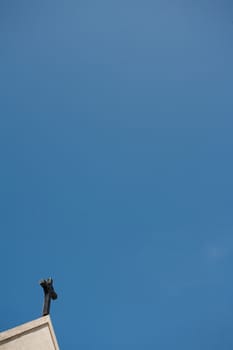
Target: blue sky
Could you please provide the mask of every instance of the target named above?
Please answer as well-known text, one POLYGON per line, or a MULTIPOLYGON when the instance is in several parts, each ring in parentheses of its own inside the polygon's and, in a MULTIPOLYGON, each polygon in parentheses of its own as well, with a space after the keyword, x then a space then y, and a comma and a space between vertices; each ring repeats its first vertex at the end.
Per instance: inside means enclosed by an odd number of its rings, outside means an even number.
POLYGON ((40 316, 43 296, 38 280, 52 275, 59 298, 52 306, 51 314, 61 350, 135 349, 224 350, 233 349, 233 276, 233 165, 232 160, 233 102, 232 93, 233 71, 233 3, 229 0, 146 0, 142 1, 72 0, 28 1, 2 0, 0 6, 0 98, 1 102, 0 139, 1 281, 0 330, 6 329, 40 316))

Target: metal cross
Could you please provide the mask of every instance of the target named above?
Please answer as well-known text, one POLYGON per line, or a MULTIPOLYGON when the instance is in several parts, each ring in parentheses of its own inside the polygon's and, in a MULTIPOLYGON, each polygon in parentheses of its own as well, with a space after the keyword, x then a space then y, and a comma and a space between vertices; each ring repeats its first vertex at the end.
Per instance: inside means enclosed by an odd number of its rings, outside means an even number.
POLYGON ((44 302, 42 316, 45 316, 49 314, 50 312, 50 307, 51 299, 53 300, 57 299, 57 295, 55 291, 54 292, 53 282, 52 278, 48 278, 47 280, 44 279, 39 282, 44 291, 44 302))

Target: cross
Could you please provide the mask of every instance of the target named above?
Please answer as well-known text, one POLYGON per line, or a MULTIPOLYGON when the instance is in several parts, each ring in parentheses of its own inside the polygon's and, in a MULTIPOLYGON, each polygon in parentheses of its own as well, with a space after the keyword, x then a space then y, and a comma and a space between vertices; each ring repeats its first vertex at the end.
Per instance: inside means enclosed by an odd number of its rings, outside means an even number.
POLYGON ((57 295, 53 287, 53 282, 52 278, 48 278, 47 280, 44 279, 39 282, 44 291, 44 301, 42 317, 48 315, 50 311, 50 307, 51 299, 53 300, 57 299, 57 295))

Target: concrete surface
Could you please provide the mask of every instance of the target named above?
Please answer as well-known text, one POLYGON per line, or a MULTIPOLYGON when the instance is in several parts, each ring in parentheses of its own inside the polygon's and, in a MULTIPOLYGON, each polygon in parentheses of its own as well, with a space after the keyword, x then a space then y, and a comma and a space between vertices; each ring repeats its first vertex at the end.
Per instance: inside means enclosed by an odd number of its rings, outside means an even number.
POLYGON ((30 322, 24 324, 14 328, 0 333, 0 350, 59 350, 58 344, 56 338, 51 321, 50 316, 45 316, 30 322))

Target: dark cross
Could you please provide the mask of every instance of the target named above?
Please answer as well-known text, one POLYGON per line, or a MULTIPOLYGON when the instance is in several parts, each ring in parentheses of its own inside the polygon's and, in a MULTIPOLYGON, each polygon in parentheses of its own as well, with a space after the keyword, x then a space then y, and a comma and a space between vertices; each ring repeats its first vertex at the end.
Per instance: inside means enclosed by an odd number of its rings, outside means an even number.
POLYGON ((57 299, 57 295, 53 287, 53 282, 52 278, 48 278, 46 281, 45 279, 40 281, 40 285, 41 285, 44 291, 44 301, 42 317, 48 315, 50 311, 50 307, 51 299, 53 300, 57 299))

